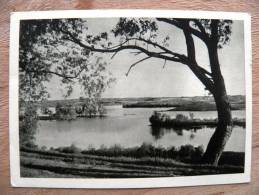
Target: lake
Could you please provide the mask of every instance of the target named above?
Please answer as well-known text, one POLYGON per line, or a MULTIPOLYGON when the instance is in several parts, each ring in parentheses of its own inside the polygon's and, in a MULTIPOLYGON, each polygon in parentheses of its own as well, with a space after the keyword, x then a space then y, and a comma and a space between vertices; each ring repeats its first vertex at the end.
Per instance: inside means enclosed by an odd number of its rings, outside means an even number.
MULTIPOLYGON (((36 142, 39 146, 54 147, 69 146, 73 144, 82 149, 86 149, 90 147, 99 148, 104 146, 107 147, 113 146, 116 144, 128 148, 142 145, 144 143, 149 143, 155 146, 169 147, 173 146, 177 147, 188 144, 195 146, 203 145, 205 150, 209 140, 215 129, 206 127, 196 130, 195 129, 189 130, 183 129, 179 130, 164 128, 152 128, 150 125, 149 118, 155 110, 156 111, 166 110, 169 108, 124 108, 120 105, 114 106, 107 106, 107 116, 100 118, 78 118, 72 121, 58 121, 54 120, 50 121, 39 121, 38 129, 36 135, 36 142)), ((235 126, 232 134, 226 146, 225 151, 245 151, 245 129, 241 127, 235 126)), ((216 118, 217 114, 216 111, 208 111, 204 112, 196 111, 192 111, 195 118, 216 118)), ((233 118, 245 118, 245 110, 240 111, 232 111, 233 118)), ((170 113, 171 115, 182 114, 189 116, 189 111, 175 111, 170 113)))

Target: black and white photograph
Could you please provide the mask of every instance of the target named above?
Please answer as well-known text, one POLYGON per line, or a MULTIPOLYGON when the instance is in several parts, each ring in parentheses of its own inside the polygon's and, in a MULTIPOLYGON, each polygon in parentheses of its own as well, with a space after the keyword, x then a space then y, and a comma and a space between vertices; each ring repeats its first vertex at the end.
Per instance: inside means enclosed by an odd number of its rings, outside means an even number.
POLYGON ((23 12, 13 13, 11 26, 10 59, 10 150, 12 185, 20 187, 86 187, 90 188, 129 187, 156 187, 201 185, 212 184, 250 182, 251 136, 251 71, 250 16, 243 13, 231 13, 176 11, 126 10, 82 11, 23 12))

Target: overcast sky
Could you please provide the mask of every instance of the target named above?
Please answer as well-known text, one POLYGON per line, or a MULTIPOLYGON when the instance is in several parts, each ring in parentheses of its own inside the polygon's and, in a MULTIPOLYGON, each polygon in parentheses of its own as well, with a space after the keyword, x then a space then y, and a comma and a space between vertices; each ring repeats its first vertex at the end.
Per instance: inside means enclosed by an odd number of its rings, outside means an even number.
MULTIPOLYGON (((125 75, 130 65, 135 62, 146 56, 144 55, 140 55, 136 57, 128 51, 119 52, 111 61, 110 56, 105 56, 109 63, 108 69, 116 79, 116 82, 108 89, 104 92, 103 97, 164 97, 187 96, 200 96, 208 94, 204 91, 204 87, 201 83, 186 66, 175 62, 167 62, 165 68, 163 68, 164 62, 163 60, 152 58, 141 63, 132 69, 128 76, 125 75)), ((225 79, 226 88, 229 95, 236 95, 245 94, 244 51, 244 36, 243 21, 233 21, 231 40, 229 44, 224 46, 224 48, 219 50, 219 59, 221 66, 222 73, 225 79)), ((184 36, 181 30, 160 22, 158 28, 162 30, 161 36, 170 35, 170 49, 179 53, 186 54, 186 48, 184 36)), ((96 33, 110 30, 112 26, 116 23, 117 19, 92 19, 88 21, 88 27, 91 32, 96 33)), ((198 63, 209 70, 208 54, 204 44, 197 38, 194 38, 196 50, 196 56, 198 63)), ((63 99, 62 88, 57 83, 58 78, 54 77, 52 80, 47 86, 51 96, 51 99, 63 99)), ((70 98, 77 98, 84 95, 76 85, 75 89, 70 98)))

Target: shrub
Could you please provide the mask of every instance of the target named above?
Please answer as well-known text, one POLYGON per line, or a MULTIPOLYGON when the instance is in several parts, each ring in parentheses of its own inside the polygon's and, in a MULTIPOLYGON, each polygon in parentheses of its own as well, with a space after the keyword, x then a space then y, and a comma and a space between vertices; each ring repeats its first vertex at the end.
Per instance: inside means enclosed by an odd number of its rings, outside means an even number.
POLYGON ((72 120, 76 119, 77 115, 76 113, 76 109, 71 105, 65 105, 63 106, 59 103, 57 103, 56 108, 56 118, 59 120, 72 120))
POLYGON ((185 121, 189 119, 188 116, 186 116, 182 114, 177 114, 175 118, 177 120, 181 121, 185 121))
POLYGON ((185 146, 181 146, 179 150, 179 153, 181 157, 184 157, 190 159, 192 154, 195 152, 195 147, 191 145, 183 145, 185 146))
POLYGON ((74 153, 78 154, 81 153, 81 149, 77 147, 73 144, 71 146, 65 147, 61 147, 54 149, 57 151, 64 153, 74 153))
POLYGON ((195 147, 191 145, 184 145, 178 148, 173 147, 167 148, 161 147, 155 147, 151 144, 147 143, 143 143, 141 146, 137 147, 128 148, 124 148, 118 145, 114 145, 114 146, 108 148, 102 145, 99 149, 95 149, 92 147, 88 147, 88 149, 81 152, 83 154, 88 154, 104 156, 115 156, 113 157, 121 156, 138 158, 145 157, 150 157, 169 158, 177 160, 184 162, 193 163, 199 162, 199 161, 202 156, 204 152, 203 147, 201 146, 195 147))

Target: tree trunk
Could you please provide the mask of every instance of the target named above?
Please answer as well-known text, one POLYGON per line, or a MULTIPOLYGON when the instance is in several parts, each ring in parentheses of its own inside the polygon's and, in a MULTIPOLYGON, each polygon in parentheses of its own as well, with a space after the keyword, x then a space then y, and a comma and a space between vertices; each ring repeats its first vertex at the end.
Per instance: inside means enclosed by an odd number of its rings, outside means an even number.
POLYGON ((229 138, 232 132, 232 123, 231 108, 228 96, 227 97, 226 89, 224 81, 224 79, 221 73, 220 68, 218 61, 217 49, 214 47, 215 48, 209 51, 213 75, 213 79, 215 86, 213 93, 213 96, 215 101, 218 114, 218 123, 216 129, 209 142, 206 150, 202 160, 203 163, 217 165, 220 157, 229 138))

